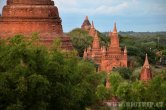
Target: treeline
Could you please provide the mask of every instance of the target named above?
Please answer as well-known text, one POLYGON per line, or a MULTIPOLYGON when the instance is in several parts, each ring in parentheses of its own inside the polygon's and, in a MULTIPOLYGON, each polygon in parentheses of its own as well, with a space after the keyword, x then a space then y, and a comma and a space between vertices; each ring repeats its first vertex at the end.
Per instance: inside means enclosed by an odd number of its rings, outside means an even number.
MULTIPOLYGON (((163 62, 165 62, 164 58, 166 57, 166 34, 161 32, 161 33, 139 33, 130 32, 126 33, 120 32, 119 34, 120 44, 120 45, 122 48, 123 51, 124 46, 127 46, 128 56, 129 60, 129 64, 134 65, 132 66, 138 67, 142 65, 145 57, 146 52, 148 54, 149 60, 152 65, 161 64, 166 65, 166 63, 162 63, 161 58, 163 59, 163 62), (131 34, 134 33, 134 35, 131 34)), ((92 43, 93 40, 91 36, 89 36, 88 32, 81 29, 77 28, 68 33, 72 40, 73 45, 78 52, 80 57, 84 56, 83 55, 84 49, 89 47, 92 43)), ((101 47, 102 46, 108 47, 110 43, 110 38, 108 35, 108 33, 104 33, 98 32, 99 34, 101 47)))

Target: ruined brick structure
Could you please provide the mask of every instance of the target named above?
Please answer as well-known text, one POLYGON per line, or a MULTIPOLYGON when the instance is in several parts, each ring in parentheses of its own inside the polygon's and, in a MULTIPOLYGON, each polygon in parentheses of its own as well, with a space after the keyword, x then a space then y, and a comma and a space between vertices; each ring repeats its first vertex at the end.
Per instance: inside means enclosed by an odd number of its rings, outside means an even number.
POLYGON ((91 25, 89 21, 88 17, 87 15, 81 27, 81 29, 88 31, 90 30, 91 26, 91 25))
POLYGON ((145 81, 151 80, 152 78, 152 74, 151 69, 149 63, 147 53, 146 56, 144 64, 142 68, 140 76, 140 80, 145 81))
MULTIPOLYGON (((94 39, 92 45, 87 49, 85 49, 84 54, 84 59, 92 59, 97 65, 98 63, 98 70, 100 71, 104 71, 108 73, 114 68, 119 67, 127 67, 127 51, 126 47, 124 47, 124 51, 121 51, 121 48, 119 46, 119 41, 118 34, 116 26, 116 23, 115 23, 113 32, 111 32, 109 33, 110 39, 111 39, 110 44, 108 48, 102 47, 100 45, 99 38, 97 32, 96 33, 94 37, 93 35, 94 39)), ((94 27, 94 23, 91 28, 93 28, 93 31, 95 31, 94 27)))
POLYGON ((63 31, 61 23, 62 22, 60 17, 59 16, 58 9, 55 5, 54 7, 54 1, 50 0, 7 0, 7 5, 3 7, 2 15, 0 18, 0 37, 4 38, 11 37, 12 37, 17 34, 22 34, 26 36, 28 36, 35 32, 39 33, 40 39, 41 42, 47 45, 48 44, 52 43, 52 42, 55 38, 56 37, 60 37, 62 41, 62 48, 69 49, 73 48, 72 47, 69 37, 65 37, 67 36, 63 34, 63 31))

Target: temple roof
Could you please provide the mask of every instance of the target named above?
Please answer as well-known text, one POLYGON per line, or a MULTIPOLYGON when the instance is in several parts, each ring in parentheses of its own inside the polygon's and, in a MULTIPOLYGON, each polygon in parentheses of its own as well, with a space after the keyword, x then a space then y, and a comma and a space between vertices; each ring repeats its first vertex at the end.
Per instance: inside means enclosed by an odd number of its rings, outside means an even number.
POLYGON ((149 68, 150 67, 148 59, 148 55, 146 54, 145 62, 144 63, 143 67, 145 67, 149 68))
POLYGON ((114 26, 113 33, 117 33, 116 23, 115 21, 114 26))
POLYGON ((145 81, 151 80, 152 78, 152 74, 151 69, 149 63, 147 53, 146 56, 144 64, 142 68, 140 76, 140 80, 145 81))
POLYGON ((95 37, 96 31, 93 20, 92 23, 89 33, 90 36, 95 37))
POLYGON ((91 24, 88 18, 88 16, 86 16, 84 21, 81 27, 81 28, 85 30, 89 30, 91 28, 91 24))
POLYGON ((93 41, 92 48, 95 48, 98 49, 96 48, 100 49, 100 45, 99 40, 98 33, 97 30, 93 41))
POLYGON ((94 26, 94 22, 92 20, 92 23, 91 28, 96 28, 94 26))
POLYGON ((110 32, 110 33, 111 45, 110 43, 111 47, 119 47, 119 39, 116 26, 116 23, 114 23, 114 27, 113 32, 110 32))

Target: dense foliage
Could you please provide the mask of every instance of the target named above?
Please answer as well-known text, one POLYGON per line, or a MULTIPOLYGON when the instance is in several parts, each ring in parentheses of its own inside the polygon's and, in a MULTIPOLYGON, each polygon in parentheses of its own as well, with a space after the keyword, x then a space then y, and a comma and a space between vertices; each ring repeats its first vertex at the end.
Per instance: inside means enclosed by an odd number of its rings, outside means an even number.
POLYGON ((72 54, 75 52, 68 52, 59 50, 56 45, 50 49, 44 48, 46 47, 39 46, 30 41, 25 40, 22 35, 18 35, 13 38, 6 41, 1 41, 0 46, 0 110, 84 110, 88 106, 92 105, 97 99, 95 93, 97 86, 101 82, 100 80, 102 76, 100 74, 96 74, 95 70, 94 65, 83 61, 76 57, 77 56, 72 54))
MULTIPOLYGON (((119 73, 115 72, 111 72, 111 73, 109 76, 111 87, 110 89, 106 89, 105 86, 98 86, 100 87, 97 92, 102 99, 102 100, 106 99, 110 99, 114 96, 117 96, 119 101, 119 104, 116 109, 121 110, 161 110, 165 110, 166 104, 166 71, 162 71, 161 73, 154 77, 151 81, 147 82, 143 82, 138 80, 136 81, 132 81, 124 79, 119 73), (143 105, 139 105, 140 102, 143 105), (151 103, 151 105, 148 104, 151 103), (131 104, 128 104, 129 103, 131 104)), ((114 107, 101 107, 97 110, 103 110, 101 109, 107 110, 111 110, 109 109, 114 107)))
MULTIPOLYGON (((142 64, 144 60, 145 55, 147 52, 149 59, 150 63, 154 65, 163 63, 162 62, 161 60, 162 58, 164 61, 165 56, 166 45, 166 34, 158 33, 127 33, 127 31, 124 35, 124 33, 120 33, 120 40, 121 46, 122 46, 126 45, 127 47, 129 58, 131 57, 133 58, 134 56, 136 61, 137 59, 137 63, 138 63, 142 64)), ((134 60, 130 60, 130 62, 134 62, 134 60)))
MULTIPOLYGON (((157 42, 154 36, 150 38, 144 37, 139 37, 123 36, 119 35, 121 46, 127 45, 128 53, 129 68, 115 68, 110 74, 102 72, 100 73, 96 73, 96 65, 91 61, 84 61, 77 56, 77 52, 73 51, 65 51, 60 48, 61 43, 59 39, 56 39, 53 45, 48 48, 37 44, 37 34, 34 34, 32 39, 26 40, 23 35, 18 35, 13 38, 5 40, 0 40, 0 110, 110 110, 110 106, 106 106, 103 102, 110 100, 114 97, 117 97, 119 102, 125 104, 117 109, 122 110, 141 110, 145 109, 156 110, 164 110, 166 102, 166 72, 165 67, 157 64, 157 63, 162 57, 166 56, 166 45, 164 45, 164 38, 158 35, 163 41, 157 42), (148 53, 150 63, 152 68, 153 78, 150 82, 146 82, 139 81, 139 76, 143 62, 145 57, 145 53, 148 53), (154 103, 152 107, 141 107, 124 105, 128 102, 152 102, 154 103), (106 78, 108 78, 111 85, 109 89, 105 87, 106 78), (159 52, 158 55, 155 53, 159 52)), ((69 33, 73 44, 79 55, 82 56, 83 50, 91 44, 92 38, 87 32, 80 29, 76 29, 69 33)), ((108 46, 110 40, 107 35, 99 32, 100 40, 100 44, 102 45, 108 46)))
MULTIPOLYGON (((101 104, 104 100, 109 100, 113 97, 116 96, 118 97, 120 102, 153 102, 155 103, 151 108, 147 107, 148 108, 144 107, 143 108, 136 106, 137 107, 125 106, 118 108, 121 109, 128 110, 132 110, 153 109, 151 110, 160 109, 164 109, 166 101, 165 97, 166 97, 165 87, 166 83, 166 78, 165 80, 166 74, 164 64, 166 64, 164 59, 166 55, 166 42, 165 35, 158 33, 157 34, 153 33, 139 33, 135 35, 135 33, 129 33, 125 34, 121 32, 119 35, 120 43, 121 48, 122 46, 122 51, 124 46, 127 46, 128 56, 128 63, 129 68, 115 68, 111 73, 110 77, 111 89, 107 89, 103 83, 97 87, 96 95, 101 103, 98 103, 97 104, 95 110, 105 110, 110 109, 110 107, 106 108, 105 107, 107 106, 101 107, 103 105, 101 104), (141 68, 144 62, 146 52, 148 54, 149 60, 150 63, 152 68, 152 72, 154 77, 152 81, 146 83, 139 81, 139 77, 141 70, 141 68), (155 104, 159 104, 156 107, 155 104)), ((100 38, 100 44, 103 46, 108 46, 110 40, 108 36, 107 37, 108 33, 103 33, 105 34, 100 33, 102 34, 99 34, 100 38)), ((75 33, 79 30, 75 30, 70 33, 76 34, 75 33)))
POLYGON ((91 44, 93 40, 91 36, 89 36, 87 31, 77 28, 73 30, 69 33, 69 36, 71 36, 71 40, 74 47, 78 52, 79 56, 81 56, 82 58, 85 49, 89 47, 91 44))

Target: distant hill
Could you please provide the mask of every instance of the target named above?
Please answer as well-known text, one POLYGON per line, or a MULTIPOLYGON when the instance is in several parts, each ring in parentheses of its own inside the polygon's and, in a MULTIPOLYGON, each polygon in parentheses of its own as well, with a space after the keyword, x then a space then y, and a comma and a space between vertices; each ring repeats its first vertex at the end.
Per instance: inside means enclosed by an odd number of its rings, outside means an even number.
MULTIPOLYGON (((139 38, 139 41, 148 42, 155 41, 153 42, 158 42, 162 45, 166 45, 166 31, 164 32, 136 32, 131 31, 127 32, 119 32, 119 36, 124 37, 128 37, 132 38, 130 37, 135 38, 133 37, 137 38, 137 41, 139 38)), ((103 34, 108 35, 108 32, 103 32, 103 34)))
MULTIPOLYGON (((119 34, 122 36, 127 37, 125 36, 132 37, 145 37, 149 36, 153 37, 160 36, 165 36, 166 38, 166 31, 162 32, 135 32, 131 31, 125 32, 120 31, 119 34)), ((108 32, 102 32, 107 35, 108 35, 108 32)))
POLYGON ((129 36, 138 37, 151 36, 151 37, 158 36, 165 36, 166 38, 166 31, 164 32, 135 32, 131 31, 127 32, 121 32, 120 30, 119 34, 123 36, 129 36))

